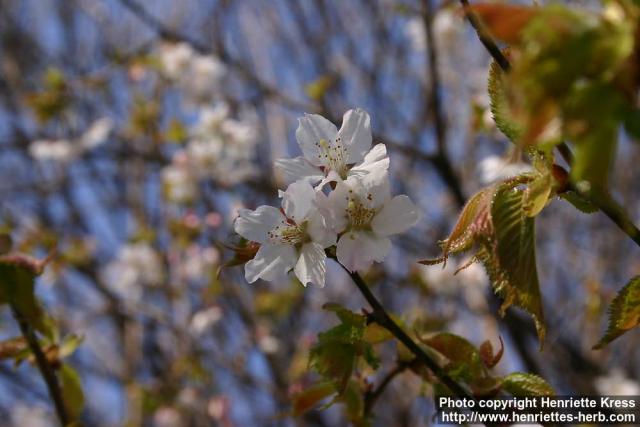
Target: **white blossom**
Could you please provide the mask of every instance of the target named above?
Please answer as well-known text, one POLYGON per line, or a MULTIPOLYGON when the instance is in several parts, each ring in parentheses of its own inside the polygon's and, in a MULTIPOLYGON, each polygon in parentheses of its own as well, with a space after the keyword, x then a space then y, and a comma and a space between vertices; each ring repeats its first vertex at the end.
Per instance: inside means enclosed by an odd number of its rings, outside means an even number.
POLYGON ((77 152, 70 140, 62 139, 57 140, 37 140, 31 143, 29 149, 30 154, 37 160, 42 161, 52 161, 64 163, 71 161, 76 157, 77 152))
POLYGON ((88 150, 95 148, 105 142, 114 126, 113 122, 109 117, 104 117, 93 122, 85 132, 80 136, 79 141, 82 148, 88 150))
POLYGON ((377 169, 364 176, 354 176, 338 184, 335 190, 329 194, 323 208, 333 229, 342 233, 337 243, 337 260, 350 271, 364 270, 374 262, 382 262, 391 250, 390 236, 404 232, 418 222, 420 216, 417 208, 406 194, 391 198, 387 170, 377 169))
POLYGON ((103 273, 103 277, 111 288, 123 298, 134 302, 139 301, 142 296, 144 286, 156 286, 162 283, 165 276, 163 264, 159 254, 147 243, 139 242, 141 243, 131 243, 123 245, 120 249, 115 260, 109 263, 103 273))
POLYGON ((282 201, 282 210, 269 206, 261 206, 253 211, 245 209, 241 210, 235 222, 235 231, 242 236, 261 245, 254 259, 245 264, 245 277, 250 284, 260 278, 271 281, 281 279, 292 268, 296 276, 305 286, 309 283, 323 287, 325 282, 325 248, 335 243, 335 235, 326 226, 325 221, 316 206, 317 194, 307 181, 299 181, 289 186, 285 192, 281 193, 282 201))
POLYGON ((481 160, 479 164, 480 174, 480 181, 484 184, 489 184, 496 181, 513 177, 523 173, 530 172, 532 169, 530 165, 520 162, 513 163, 500 156, 492 155, 481 160))
POLYGON ((195 53, 189 44, 185 43, 170 43, 161 45, 159 52, 159 58, 161 66, 166 76, 173 79, 177 79, 185 73, 195 55, 195 53))
POLYGON ((615 368, 608 375, 597 377, 594 383, 596 389, 600 395, 619 396, 635 396, 640 395, 640 385, 638 382, 627 377, 622 370, 615 368))
POLYGON ((170 201, 176 203, 191 203, 197 196, 198 191, 196 179, 188 163, 187 154, 183 152, 179 152, 174 155, 172 163, 162 169, 161 176, 164 196, 170 201))
POLYGON ((202 335, 205 333, 222 318, 223 313, 221 308, 217 306, 213 306, 208 308, 201 310, 195 313, 191 319, 189 326, 190 331, 196 335, 202 335))
POLYGON ((385 144, 378 144, 371 149, 372 139, 369 114, 360 108, 346 111, 340 131, 333 124, 322 116, 315 114, 307 114, 299 120, 299 125, 296 132, 297 141, 303 153, 303 157, 297 157, 293 159, 277 159, 275 164, 290 182, 302 179, 308 180, 312 184, 320 183, 321 188, 326 182, 335 181, 340 181, 351 176, 363 176, 376 169, 387 170, 389 165, 385 144))
POLYGON ((11 421, 13 426, 18 427, 23 427, 27 426, 32 427, 52 427, 56 425, 52 416, 46 409, 40 406, 29 406, 22 404, 16 404, 11 411, 11 421))

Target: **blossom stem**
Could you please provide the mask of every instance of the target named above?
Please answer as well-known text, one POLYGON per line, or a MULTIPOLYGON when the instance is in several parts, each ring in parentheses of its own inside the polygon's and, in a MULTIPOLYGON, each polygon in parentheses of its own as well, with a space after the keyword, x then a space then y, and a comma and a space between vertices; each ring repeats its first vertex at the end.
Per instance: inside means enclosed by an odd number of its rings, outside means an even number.
POLYGON ((49 395, 53 402, 58 419, 62 426, 67 426, 71 421, 66 409, 64 402, 62 391, 58 382, 54 369, 49 362, 44 352, 39 343, 33 328, 21 313, 12 305, 11 309, 14 317, 19 326, 21 333, 25 339, 29 348, 33 355, 41 375, 46 384, 49 395))
POLYGON ((412 352, 417 360, 431 370, 438 379, 457 397, 475 399, 472 395, 448 375, 438 363, 432 358, 391 318, 380 302, 371 291, 358 272, 351 272, 345 267, 341 265, 349 275, 367 301, 372 306, 373 312, 369 314, 373 321, 387 330, 412 352))

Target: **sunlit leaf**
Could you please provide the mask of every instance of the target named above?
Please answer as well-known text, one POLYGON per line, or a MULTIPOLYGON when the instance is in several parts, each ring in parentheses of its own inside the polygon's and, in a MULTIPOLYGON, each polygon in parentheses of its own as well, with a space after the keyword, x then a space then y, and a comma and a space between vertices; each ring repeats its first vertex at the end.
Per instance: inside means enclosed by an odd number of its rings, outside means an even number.
POLYGON ((516 372, 505 376, 502 381, 502 389, 517 397, 554 396, 555 392, 551 386, 542 378, 533 374, 516 372))
POLYGON ((77 419, 79 418, 84 406, 84 395, 80 377, 76 371, 70 365, 64 364, 60 370, 62 392, 66 408, 72 418, 77 419))
POLYGON ((606 333, 594 347, 594 349, 600 349, 626 332, 636 327, 640 324, 640 276, 636 276, 629 281, 625 286, 617 295, 609 306, 609 323, 606 333))
POLYGON ((323 400, 336 393, 336 389, 334 383, 330 381, 317 383, 296 394, 292 398, 292 403, 293 407, 292 412, 293 416, 299 416, 310 410, 317 405, 323 400))
POLYGON ((510 186, 502 186, 496 193, 491 209, 491 214, 495 235, 494 247, 485 249, 480 255, 491 279, 492 285, 497 294, 505 299, 501 307, 502 314, 512 304, 522 308, 533 316, 540 343, 544 340, 545 330, 543 320, 542 305, 537 272, 535 252, 535 232, 534 219, 526 215, 524 209, 524 191, 510 186))

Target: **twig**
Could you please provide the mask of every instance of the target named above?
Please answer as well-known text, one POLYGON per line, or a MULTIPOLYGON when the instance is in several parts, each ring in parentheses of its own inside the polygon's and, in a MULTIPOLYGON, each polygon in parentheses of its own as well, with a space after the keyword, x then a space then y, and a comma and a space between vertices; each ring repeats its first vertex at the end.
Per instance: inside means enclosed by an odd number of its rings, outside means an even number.
POLYGON ((364 399, 364 412, 365 416, 370 413, 377 400, 382 394, 386 388, 392 381, 396 376, 404 371, 409 367, 410 367, 412 362, 404 362, 398 361, 395 367, 385 375, 378 386, 374 389, 366 393, 364 399))
POLYGON ((439 380, 457 397, 474 399, 472 395, 449 376, 409 335, 392 319, 361 277, 358 272, 351 272, 345 267, 338 263, 350 276, 373 310, 370 314, 370 319, 387 330, 412 352, 418 361, 430 369, 439 380))
POLYGON ((63 396, 55 373, 40 345, 31 325, 27 321, 13 305, 12 308, 13 315, 19 326, 21 332, 35 358, 39 370, 46 384, 49 395, 54 404, 57 416, 62 426, 66 426, 71 422, 65 406, 63 396))

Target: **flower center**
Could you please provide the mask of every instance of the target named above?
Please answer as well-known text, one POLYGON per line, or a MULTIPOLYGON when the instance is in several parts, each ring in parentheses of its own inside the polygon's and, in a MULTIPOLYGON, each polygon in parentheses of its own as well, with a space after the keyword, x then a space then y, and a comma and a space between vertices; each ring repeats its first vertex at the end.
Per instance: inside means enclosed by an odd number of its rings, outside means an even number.
POLYGON ((309 237, 306 231, 307 225, 306 221, 300 224, 296 224, 293 220, 288 220, 287 222, 283 222, 268 233, 268 236, 271 242, 275 244, 297 245, 309 241, 309 237))
MULTIPOLYGON (((350 223, 351 229, 360 230, 369 229, 371 221, 377 212, 376 209, 369 208, 362 203, 359 197, 353 195, 352 189, 350 191, 346 212, 350 223)), ((367 200, 372 200, 372 194, 367 194, 367 200)))
POLYGON ((347 150, 341 143, 341 138, 338 136, 334 144, 332 144, 325 139, 321 139, 316 145, 319 150, 319 157, 325 166, 325 173, 327 173, 331 170, 336 172, 344 179, 346 179, 348 170, 347 163, 347 150))

